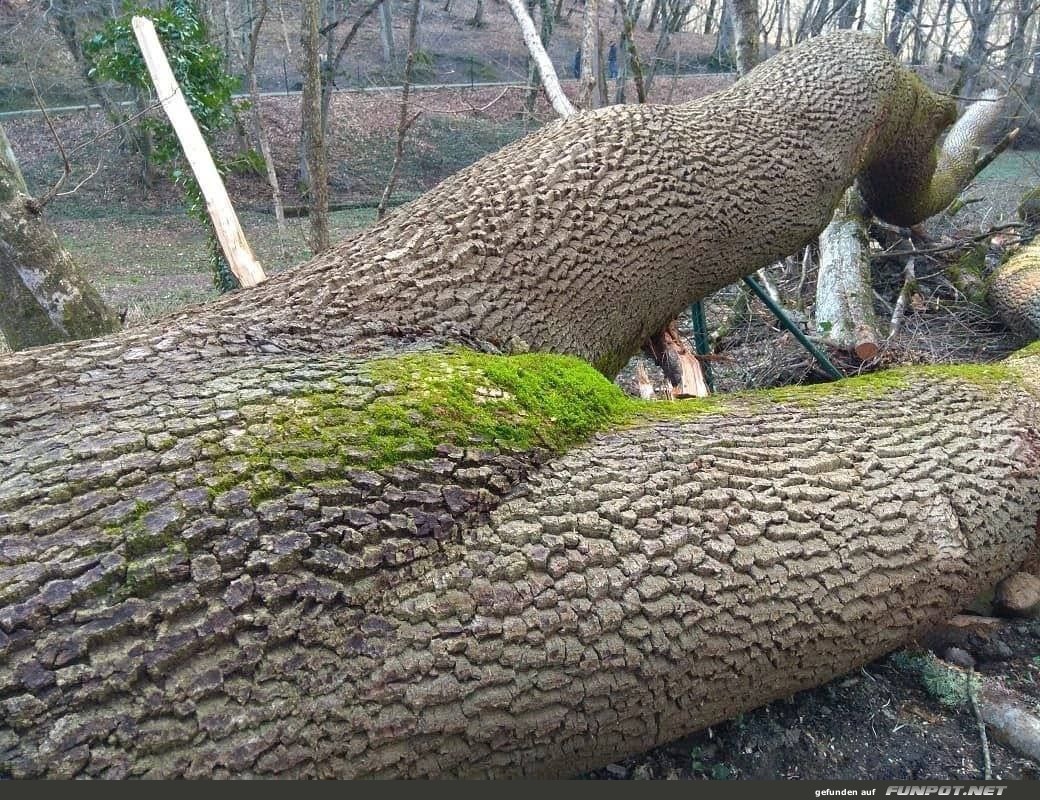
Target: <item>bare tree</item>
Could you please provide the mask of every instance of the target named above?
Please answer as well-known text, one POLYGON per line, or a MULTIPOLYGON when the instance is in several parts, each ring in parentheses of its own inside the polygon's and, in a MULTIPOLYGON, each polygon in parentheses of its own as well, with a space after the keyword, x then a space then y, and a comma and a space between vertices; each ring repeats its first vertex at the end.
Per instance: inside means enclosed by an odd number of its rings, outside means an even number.
POLYGON ((760 37, 758 0, 725 0, 731 11, 734 35, 737 71, 741 75, 745 74, 757 65, 760 60, 760 37))
POLYGON ((399 108, 399 116, 396 135, 395 152, 389 176, 377 208, 377 218, 382 219, 386 214, 392 194, 396 186, 404 156, 404 145, 408 131, 419 116, 419 112, 410 114, 409 101, 415 58, 419 48, 418 31, 422 0, 413 0, 409 17, 408 48, 405 64, 401 100, 399 108))
POLYGON ((510 9, 520 28, 522 37, 550 103, 557 114, 563 118, 575 114, 575 109, 563 91, 555 70, 542 42, 541 37, 529 13, 522 0, 507 0, 510 9))
POLYGON ((381 40, 384 64, 390 66, 396 63, 396 47, 393 29, 393 15, 392 0, 386 0, 379 5, 380 40, 381 40))
POLYGON ((970 22, 970 38, 968 47, 964 57, 961 76, 958 82, 964 95, 971 96, 975 93, 978 77, 989 56, 989 36, 991 27, 1005 0, 961 0, 961 5, 970 22))
MULTIPOLYGON (((93 74, 92 65, 83 50, 83 42, 80 33, 80 23, 84 20, 97 20, 102 21, 108 18, 110 9, 107 3, 99 2, 76 2, 72 0, 42 0, 41 4, 46 12, 53 14, 56 27, 81 76, 86 83, 90 92, 112 122, 119 123, 125 119, 126 115, 112 99, 93 74)), ((133 126, 120 126, 118 132, 125 145, 138 149, 133 126)))
POLYGON ((913 10, 914 0, 895 0, 891 25, 885 39, 886 46, 897 58, 903 46, 903 28, 906 20, 913 10))
POLYGON ((596 84, 596 79, 598 56, 599 13, 598 0, 586 0, 583 13, 582 24, 580 70, 579 78, 580 84, 578 100, 578 107, 587 109, 593 107, 593 96, 596 84))
POLYGON ((279 234, 284 234, 285 220, 279 180, 272 155, 266 126, 263 116, 262 98, 260 94, 255 65, 260 34, 269 10, 268 0, 259 0, 259 7, 255 9, 249 37, 245 69, 249 89, 253 129, 253 133, 258 145, 261 156, 264 162, 266 176, 271 190, 272 202, 279 234))
POLYGON ((322 88, 320 54, 321 45, 320 38, 321 0, 305 0, 302 4, 302 32, 301 39, 303 59, 304 86, 301 102, 301 139, 308 178, 307 187, 311 240, 311 247, 314 253, 325 252, 331 245, 328 223, 328 160, 322 123, 321 102, 322 88))

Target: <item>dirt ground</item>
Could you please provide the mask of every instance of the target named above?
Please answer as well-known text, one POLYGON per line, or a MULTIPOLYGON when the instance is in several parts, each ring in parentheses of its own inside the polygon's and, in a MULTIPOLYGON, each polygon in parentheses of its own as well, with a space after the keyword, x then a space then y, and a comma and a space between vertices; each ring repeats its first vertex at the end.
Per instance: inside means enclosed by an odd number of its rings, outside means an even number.
MULTIPOLYGON (((591 779, 716 779, 979 780, 983 775, 982 743, 970 705, 949 708, 926 689, 920 674, 897 653, 815 689, 784 698, 692 736, 618 762, 584 776, 591 779)), ((978 674, 1014 686, 1032 701, 1034 713, 1040 713, 1040 621, 1007 621, 993 638, 975 651, 978 674)), ((1040 764, 1021 757, 988 736, 993 780, 1038 779, 1040 764)))

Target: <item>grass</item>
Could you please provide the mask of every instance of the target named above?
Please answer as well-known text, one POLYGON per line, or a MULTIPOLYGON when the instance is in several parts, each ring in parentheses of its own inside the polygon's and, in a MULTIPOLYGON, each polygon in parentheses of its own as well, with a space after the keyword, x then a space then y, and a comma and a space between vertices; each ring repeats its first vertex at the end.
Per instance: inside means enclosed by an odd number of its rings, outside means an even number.
MULTIPOLYGON (((107 302, 117 309, 129 309, 131 322, 156 317, 186 305, 216 298, 204 229, 176 208, 158 211, 144 209, 136 211, 115 207, 100 208, 71 204, 52 220, 65 245, 107 302)), ((268 273, 273 274, 308 259, 311 254, 307 244, 308 218, 287 220, 285 237, 279 236, 273 215, 245 211, 240 218, 254 252, 268 273)), ((375 210, 366 208, 335 212, 329 216, 333 239, 344 238, 375 221, 375 210)))

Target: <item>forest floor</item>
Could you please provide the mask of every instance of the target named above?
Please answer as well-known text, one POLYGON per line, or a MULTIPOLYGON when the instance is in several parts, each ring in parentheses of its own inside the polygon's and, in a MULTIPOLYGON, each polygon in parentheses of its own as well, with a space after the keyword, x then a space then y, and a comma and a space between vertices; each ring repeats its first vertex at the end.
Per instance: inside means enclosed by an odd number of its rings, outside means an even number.
MULTIPOLYGON (((760 779, 975 779, 982 776, 981 740, 970 707, 945 705, 921 667, 927 660, 905 652, 884 658, 824 686, 785 698, 695 735, 586 774, 585 778, 760 779)), ((184 216, 176 187, 163 180, 152 190, 142 187, 133 164, 105 138, 96 139, 106 123, 94 114, 57 116, 54 126, 68 149, 77 148, 70 188, 97 169, 97 174, 73 194, 56 199, 46 212, 66 245, 108 302, 133 324, 214 296, 204 229, 184 216)), ((921 260, 904 329, 868 364, 840 362, 849 375, 891 364, 997 360, 1020 345, 983 302, 985 279, 1003 251, 998 237, 921 260)), ((414 196, 478 157, 505 144, 549 116, 543 104, 528 122, 520 117, 521 92, 490 89, 423 93, 424 114, 410 141, 399 199, 414 196)), ((810 357, 740 287, 731 287, 707 300, 709 327, 727 323, 730 331, 716 342, 716 385, 722 392, 822 379, 810 357)), ((391 164, 396 104, 391 96, 337 98, 332 180, 335 200, 369 204, 332 214, 333 239, 342 239, 374 222, 374 203, 391 164)), ((975 200, 954 218, 931 220, 929 230, 940 241, 975 236, 1012 220, 1019 196, 1040 183, 1040 152, 1005 152, 964 195, 975 200)), ((980 674, 1015 687, 1040 710, 1040 621, 1004 621, 990 637, 965 643, 980 674)), ((291 219, 281 235, 267 209, 266 185, 254 174, 231 177, 229 187, 249 238, 266 270, 273 273, 306 259, 307 218, 291 219)), ((60 174, 60 163, 44 121, 27 117, 4 124, 32 188, 40 192, 60 174)), ((265 100, 264 113, 276 136, 275 151, 290 206, 299 202, 293 190, 296 150, 295 98, 265 100)), ((790 307, 811 309, 815 264, 794 259, 770 271, 790 307)), ((886 321, 904 284, 899 270, 882 259, 876 265, 876 311, 886 321)), ((999 743, 990 741, 994 778, 1037 778, 1040 765, 1017 757, 999 743)), ((695 97, 726 85, 726 75, 674 81, 673 100, 695 97)))

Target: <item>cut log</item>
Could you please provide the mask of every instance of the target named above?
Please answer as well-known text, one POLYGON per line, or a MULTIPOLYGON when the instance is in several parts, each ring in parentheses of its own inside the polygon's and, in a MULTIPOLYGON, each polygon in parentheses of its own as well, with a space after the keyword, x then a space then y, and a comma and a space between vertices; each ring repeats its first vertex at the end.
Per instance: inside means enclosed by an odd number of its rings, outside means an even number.
POLYGON ((878 352, 880 339, 874 307, 869 246, 866 226, 867 208, 856 189, 850 187, 835 210, 831 221, 819 237, 820 263, 817 281, 815 312, 817 332, 821 339, 833 347, 853 353, 862 360, 873 358, 878 352))
MULTIPOLYGON (((993 272, 989 283, 988 298, 991 305, 1010 327, 1026 338, 1033 339, 1040 337, 1040 282, 1040 247, 1035 239, 1031 244, 1024 246, 993 272)), ((1019 213, 1026 225, 1030 224, 1034 195, 1040 195, 1035 189, 1025 195, 1019 209, 1019 213)))
POLYGON ((991 680, 985 680, 980 695, 980 706, 982 718, 993 732, 996 738, 1014 751, 1040 764, 1040 719, 1031 708, 1035 704, 991 680))

